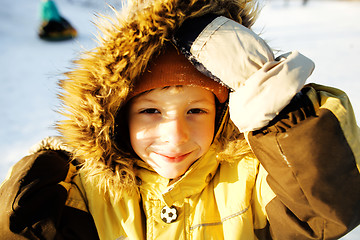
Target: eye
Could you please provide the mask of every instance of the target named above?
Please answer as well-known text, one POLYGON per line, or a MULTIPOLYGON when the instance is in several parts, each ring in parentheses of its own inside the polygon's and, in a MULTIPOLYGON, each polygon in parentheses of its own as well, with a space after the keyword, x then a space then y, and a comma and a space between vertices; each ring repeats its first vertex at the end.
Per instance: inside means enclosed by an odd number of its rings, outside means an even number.
POLYGON ((207 113, 207 111, 203 109, 198 108, 194 108, 192 109, 191 109, 186 113, 191 114, 200 114, 207 113))
POLYGON ((146 108, 148 109, 144 109, 139 112, 141 114, 157 114, 161 112, 155 108, 146 108))

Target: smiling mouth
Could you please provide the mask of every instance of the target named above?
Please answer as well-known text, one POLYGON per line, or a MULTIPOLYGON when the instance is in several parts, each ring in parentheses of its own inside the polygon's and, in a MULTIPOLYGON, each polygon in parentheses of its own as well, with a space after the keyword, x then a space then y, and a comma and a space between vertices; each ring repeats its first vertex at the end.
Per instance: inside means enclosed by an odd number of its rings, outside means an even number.
POLYGON ((170 156, 162 154, 156 152, 154 153, 161 157, 161 159, 162 159, 167 162, 174 163, 180 162, 184 160, 187 156, 191 154, 191 152, 184 154, 177 155, 173 156, 170 156))

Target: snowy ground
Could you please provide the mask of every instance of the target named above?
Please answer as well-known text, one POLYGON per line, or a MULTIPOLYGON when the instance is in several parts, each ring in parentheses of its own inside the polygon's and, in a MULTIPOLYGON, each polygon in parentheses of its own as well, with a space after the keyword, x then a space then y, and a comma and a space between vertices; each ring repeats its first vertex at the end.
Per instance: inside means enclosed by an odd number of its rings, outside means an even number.
MULTIPOLYGON (((2 155, 0 162, 0 182, 4 179, 8 168, 27 153, 28 149, 34 144, 46 136, 56 134, 52 124, 61 117, 55 111, 59 105, 56 95, 58 91, 56 81, 61 78, 61 74, 71 68, 71 62, 82 49, 89 49, 94 46, 93 35, 97 31, 90 21, 94 19, 94 12, 110 12, 102 1, 88 0, 77 0, 77 1, 98 3, 95 5, 71 4, 71 0, 56 1, 60 11, 79 31, 79 36, 76 40, 58 43, 45 42, 38 39, 36 35, 36 31, 39 24, 38 11, 38 1, 17 0, 15 5, 13 0, 2 0, 0 11, 0 117, 0 151, 2 155)), ((357 78, 360 74, 360 66, 358 59, 360 52, 360 2, 354 1, 310 1, 305 7, 297 0, 284 1, 280 0, 262 1, 264 7, 259 19, 253 29, 269 42, 271 47, 278 49, 280 53, 294 50, 298 50, 315 61, 317 67, 309 81, 338 87, 346 91, 352 101, 357 119, 360 120, 360 83, 357 78)), ((350 240, 360 239, 360 227, 343 238, 350 240)))

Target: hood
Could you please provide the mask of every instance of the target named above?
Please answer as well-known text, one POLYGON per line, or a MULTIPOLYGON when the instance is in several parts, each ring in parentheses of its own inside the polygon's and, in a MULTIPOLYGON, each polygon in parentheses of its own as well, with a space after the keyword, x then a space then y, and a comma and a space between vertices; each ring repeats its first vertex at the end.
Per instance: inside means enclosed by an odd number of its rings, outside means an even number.
MULTIPOLYGON (((104 193, 108 193, 113 197, 121 196, 124 191, 131 193, 136 189, 136 177, 134 171, 135 161, 128 151, 117 146, 114 136, 116 118, 122 118, 121 108, 133 86, 134 80, 144 72, 150 60, 159 54, 185 20, 211 13, 227 17, 249 28, 253 23, 257 14, 257 8, 255 2, 247 0, 193 0, 187 1, 173 0, 136 1, 132 1, 120 11, 114 10, 114 17, 104 16, 96 23, 100 33, 98 37, 98 46, 90 51, 84 52, 75 62, 74 69, 65 74, 66 78, 59 83, 62 90, 60 96, 63 106, 62 113, 66 119, 58 122, 57 127, 67 145, 73 149, 73 156, 83 163, 81 171, 83 178, 95 185, 104 193)), ((223 134, 218 138, 223 140, 229 137, 223 134)), ((229 121, 228 117, 224 117, 224 121, 229 121)), ((230 131, 232 135, 237 134, 230 131)))

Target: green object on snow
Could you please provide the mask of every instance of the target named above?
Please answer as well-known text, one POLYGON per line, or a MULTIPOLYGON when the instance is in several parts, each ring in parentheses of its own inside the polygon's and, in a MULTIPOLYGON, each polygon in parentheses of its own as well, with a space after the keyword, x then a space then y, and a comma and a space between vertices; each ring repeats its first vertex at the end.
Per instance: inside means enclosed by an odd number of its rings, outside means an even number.
POLYGON ((42 2, 41 0, 40 11, 40 15, 42 21, 49 21, 51 20, 56 21, 61 21, 61 17, 59 12, 57 8, 55 3, 51 0, 43 0, 42 2))

